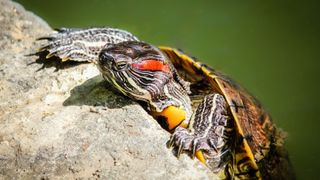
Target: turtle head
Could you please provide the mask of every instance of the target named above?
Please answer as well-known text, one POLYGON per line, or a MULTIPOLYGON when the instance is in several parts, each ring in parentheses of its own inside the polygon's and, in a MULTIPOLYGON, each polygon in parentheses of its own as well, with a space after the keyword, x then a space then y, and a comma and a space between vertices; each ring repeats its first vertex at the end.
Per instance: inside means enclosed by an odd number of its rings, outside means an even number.
POLYGON ((170 61, 168 61, 165 55, 157 48, 146 43, 133 41, 127 41, 110 46, 104 49, 100 53, 98 63, 98 67, 104 78, 122 93, 136 100, 147 102, 149 108, 153 111, 161 112, 165 108, 171 105, 180 106, 184 103, 179 100, 182 99, 188 98, 187 92, 186 92, 181 85, 174 80, 174 68, 170 61), (182 98, 174 96, 184 96, 182 98))
POLYGON ((100 52, 98 63, 99 67, 104 68, 103 70, 110 70, 114 72, 121 72, 123 73, 134 70, 135 71, 149 71, 156 75, 157 74, 165 74, 170 77, 170 68, 168 63, 165 57, 161 51, 157 48, 151 45, 145 43, 134 41, 128 41, 109 46, 100 52))

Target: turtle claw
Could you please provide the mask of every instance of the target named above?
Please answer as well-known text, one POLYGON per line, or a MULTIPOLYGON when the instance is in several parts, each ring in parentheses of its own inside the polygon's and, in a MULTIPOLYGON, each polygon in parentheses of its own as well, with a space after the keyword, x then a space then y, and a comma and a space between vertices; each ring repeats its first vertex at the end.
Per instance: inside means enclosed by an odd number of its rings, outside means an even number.
POLYGON ((56 55, 52 53, 48 53, 46 56, 46 59, 48 59, 56 55))
POLYGON ((185 144, 183 139, 179 138, 181 137, 179 136, 174 133, 171 137, 168 143, 168 148, 177 147, 178 147, 176 156, 179 158, 183 150, 186 149, 185 145, 183 144, 185 144))
POLYGON ((47 40, 51 41, 54 40, 54 37, 49 36, 46 36, 38 38, 35 40, 39 41, 43 40, 47 40))
POLYGON ((194 160, 195 158, 195 154, 193 152, 191 155, 191 159, 194 160))
POLYGON ((168 144, 168 148, 172 148, 174 144, 174 136, 172 136, 169 141, 168 144))
POLYGON ((183 150, 182 148, 183 144, 183 140, 181 139, 179 143, 179 145, 177 153, 177 157, 179 158, 181 153, 183 150))
POLYGON ((218 152, 218 149, 215 143, 211 140, 209 140, 210 147, 216 152, 218 152))
MULTIPOLYGON (((195 158, 196 150, 196 146, 194 145, 192 147, 192 151, 191 158, 194 159, 195 158)), ((193 145, 194 143, 195 144, 197 140, 196 139, 193 141, 193 145)))

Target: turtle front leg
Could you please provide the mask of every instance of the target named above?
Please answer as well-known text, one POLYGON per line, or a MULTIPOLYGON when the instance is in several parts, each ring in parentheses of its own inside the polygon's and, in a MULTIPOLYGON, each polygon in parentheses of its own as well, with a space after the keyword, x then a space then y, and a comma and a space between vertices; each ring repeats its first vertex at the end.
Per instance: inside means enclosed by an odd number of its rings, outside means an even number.
POLYGON ((203 157, 197 156, 200 161, 202 157, 204 162, 204 163, 208 165, 213 171, 217 172, 222 169, 225 165, 225 161, 221 161, 226 157, 229 148, 228 138, 231 131, 228 114, 227 109, 227 104, 223 96, 219 94, 216 93, 205 96, 204 100, 200 103, 195 113, 192 118, 188 128, 177 127, 171 137, 169 144, 174 146, 178 148, 177 155, 178 157, 182 151, 186 151, 191 153, 192 157, 196 155, 203 155, 203 157))

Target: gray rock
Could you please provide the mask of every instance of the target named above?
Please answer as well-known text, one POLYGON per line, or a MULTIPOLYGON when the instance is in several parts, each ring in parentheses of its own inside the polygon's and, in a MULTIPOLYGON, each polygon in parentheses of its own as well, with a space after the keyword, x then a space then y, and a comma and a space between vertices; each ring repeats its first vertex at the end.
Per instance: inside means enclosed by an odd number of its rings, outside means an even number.
POLYGON ((58 61, 42 62, 34 56, 24 56, 35 51, 41 46, 41 42, 35 42, 36 38, 49 34, 52 30, 45 22, 33 14, 24 10, 20 5, 6 0, 0 0, 0 139, 0 179, 139 179, 208 179, 216 177, 200 164, 197 160, 193 161, 184 154, 179 160, 173 155, 172 150, 166 147, 166 143, 169 138, 169 133, 162 129, 155 120, 145 112, 141 106, 127 98, 114 92, 101 77, 93 64, 84 64, 64 63, 59 65, 58 61), (57 70, 56 66, 62 68, 57 70))

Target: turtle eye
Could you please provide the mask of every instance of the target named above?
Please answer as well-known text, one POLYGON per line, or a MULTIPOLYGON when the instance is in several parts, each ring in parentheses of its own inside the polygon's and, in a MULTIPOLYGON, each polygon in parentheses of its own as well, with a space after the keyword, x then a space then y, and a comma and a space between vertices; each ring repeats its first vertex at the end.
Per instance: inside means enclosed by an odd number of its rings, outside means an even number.
POLYGON ((122 70, 127 67, 127 61, 117 61, 115 64, 115 65, 118 70, 122 70))

